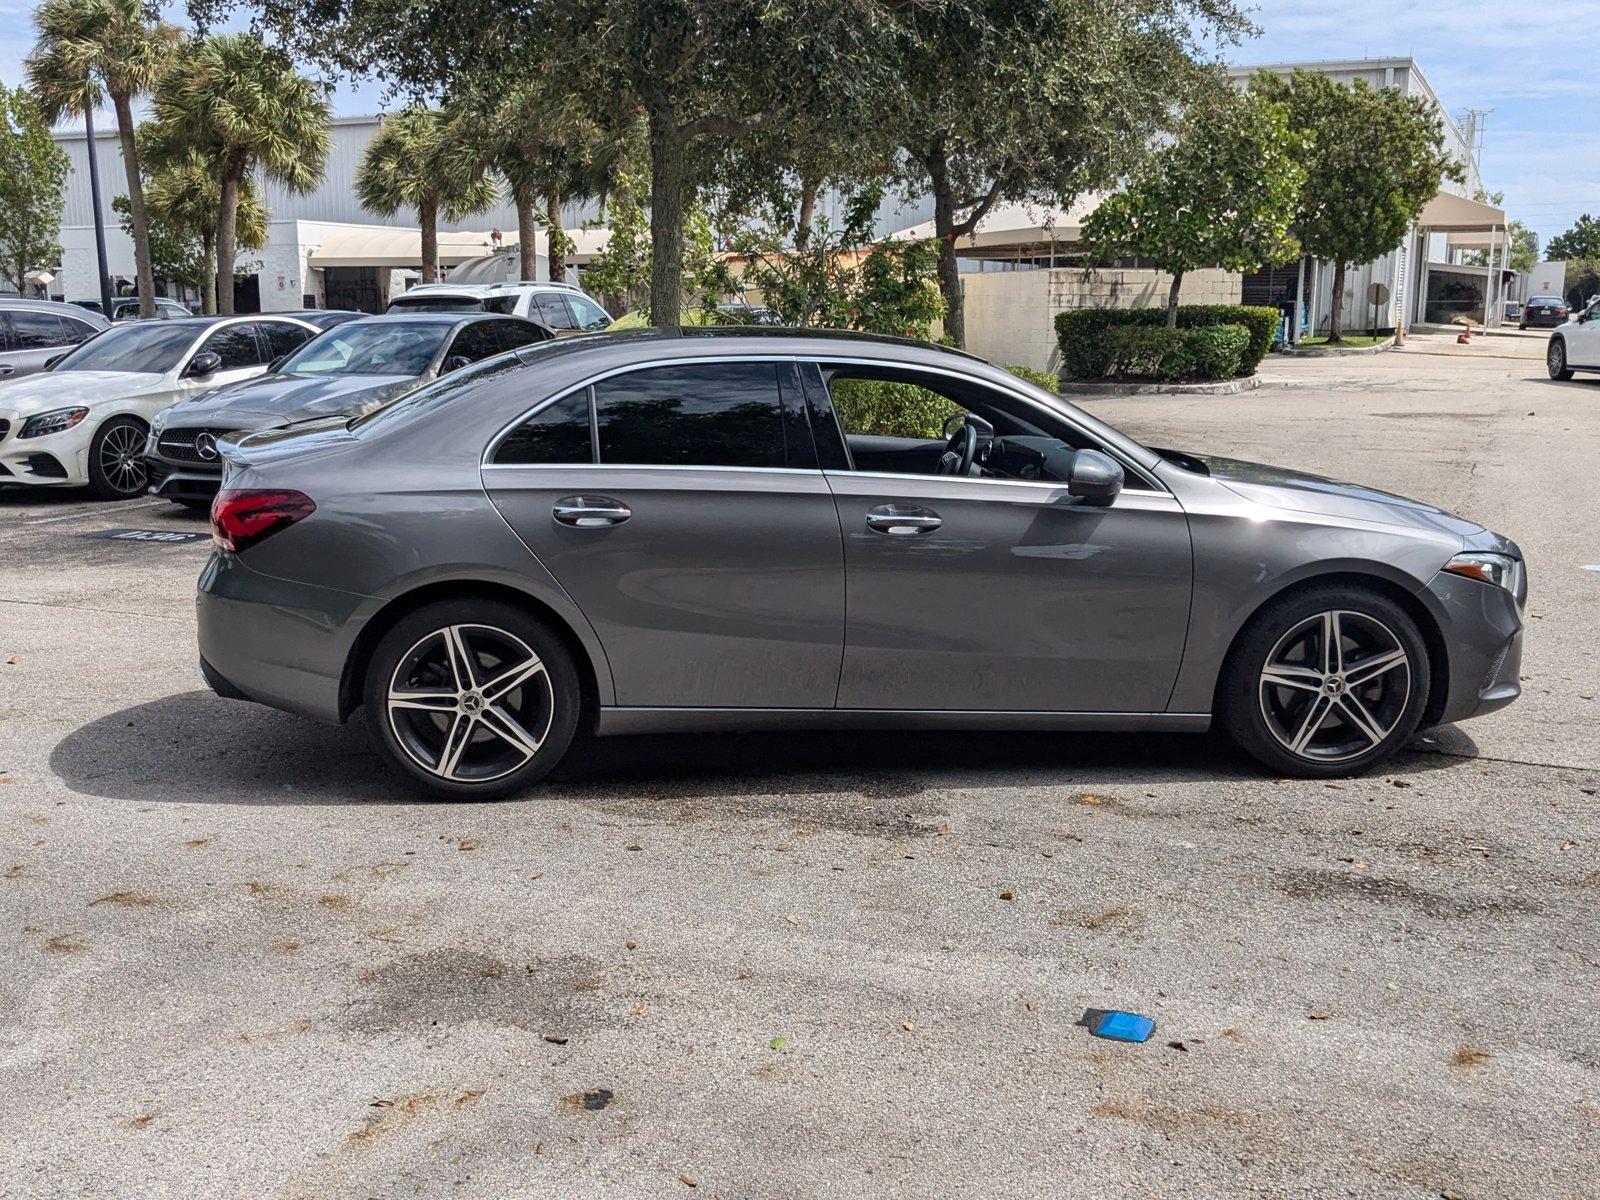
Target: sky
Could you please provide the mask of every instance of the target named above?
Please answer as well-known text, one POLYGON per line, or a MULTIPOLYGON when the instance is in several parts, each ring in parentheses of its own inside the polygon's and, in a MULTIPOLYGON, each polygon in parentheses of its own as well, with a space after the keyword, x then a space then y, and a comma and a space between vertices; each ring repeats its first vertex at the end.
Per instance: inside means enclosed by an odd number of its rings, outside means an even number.
MULTIPOLYGON (((1600 121, 1594 116, 1595 52, 1600 42, 1600 0, 1558 0, 1550 6, 1491 0, 1257 0, 1252 17, 1261 35, 1225 52, 1229 61, 1242 64, 1401 56, 1414 58, 1452 116, 1467 108, 1489 109, 1480 165, 1486 188, 1504 192, 1507 211, 1539 233, 1542 245, 1585 212, 1600 213, 1600 121)), ((30 0, 0 0, 0 81, 12 86, 22 81, 22 61, 32 45, 30 0)), ((384 90, 372 84, 339 87, 334 106, 341 116, 379 109, 384 90)), ((181 5, 168 4, 174 19, 181 21, 181 5)))

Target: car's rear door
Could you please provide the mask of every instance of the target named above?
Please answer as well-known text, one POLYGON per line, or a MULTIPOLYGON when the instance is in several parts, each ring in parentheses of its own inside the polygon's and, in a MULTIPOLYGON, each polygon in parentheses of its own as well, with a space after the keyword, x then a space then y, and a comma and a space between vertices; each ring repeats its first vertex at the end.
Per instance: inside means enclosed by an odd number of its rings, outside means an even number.
MULTIPOLYGON (((841 463, 818 441, 837 502, 845 549, 848 623, 838 707, 877 710, 1153 713, 1165 711, 1183 653, 1192 590, 1192 554, 1187 519, 1175 497, 1128 466, 1126 487, 1109 507, 1088 507, 1069 495, 1064 481, 1007 479, 937 474, 937 451, 921 466, 881 452, 890 439, 863 438, 858 444, 875 453, 841 463)), ((1028 417, 1067 446, 1084 444, 1070 429, 1050 429, 1048 413, 1035 410, 1028 417)), ((819 439, 835 425, 825 390, 817 424, 819 439)), ((983 385, 967 379, 951 391, 979 404, 983 385)), ((823 375, 806 363, 803 378, 813 393, 824 389, 823 375)), ((938 375, 907 374, 910 386, 937 386, 938 375)), ((995 404, 1017 403, 991 391, 995 404)))
POLYGON ((603 644, 620 707, 831 708, 836 696, 844 629, 844 583, 840 532, 833 499, 816 461, 792 360, 755 356, 736 360, 678 361, 639 366, 608 374, 548 402, 499 438, 486 457, 484 482, 499 511, 585 614, 603 644))

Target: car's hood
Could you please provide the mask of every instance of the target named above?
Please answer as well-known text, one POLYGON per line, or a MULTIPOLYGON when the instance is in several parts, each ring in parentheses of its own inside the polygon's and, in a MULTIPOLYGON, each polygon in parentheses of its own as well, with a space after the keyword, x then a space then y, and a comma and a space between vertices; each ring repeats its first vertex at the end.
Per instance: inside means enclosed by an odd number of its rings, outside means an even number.
POLYGON ((117 400, 161 390, 167 386, 166 375, 155 373, 81 370, 62 372, 43 372, 0 383, 0 409, 14 410, 20 414, 29 414, 72 405, 93 405, 101 401, 117 400))
POLYGON ((182 402, 169 411, 167 427, 220 426, 235 429, 260 429, 336 415, 357 416, 415 385, 417 379, 407 376, 377 375, 318 375, 272 374, 219 388, 193 400, 182 402))
POLYGON ((1203 465, 1213 479, 1231 491, 1251 501, 1277 509, 1440 531, 1464 537, 1480 532, 1483 526, 1456 516, 1430 504, 1360 485, 1342 482, 1307 473, 1221 457, 1180 452, 1176 457, 1194 460, 1203 465))

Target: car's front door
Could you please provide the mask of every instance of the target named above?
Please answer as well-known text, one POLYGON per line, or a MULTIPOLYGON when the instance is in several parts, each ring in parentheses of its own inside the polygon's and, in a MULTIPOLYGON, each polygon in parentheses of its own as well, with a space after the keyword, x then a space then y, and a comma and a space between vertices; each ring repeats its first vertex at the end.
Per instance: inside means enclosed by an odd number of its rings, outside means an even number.
POLYGON ((787 359, 653 364, 606 376, 546 404, 496 442, 484 467, 484 482, 496 507, 594 626, 608 659, 618 704, 626 707, 831 708, 837 691, 844 624, 844 588, 840 532, 833 499, 816 463, 793 363, 787 359))
MULTIPOLYGON (((940 440, 872 438, 873 429, 845 438, 853 453, 846 466, 826 472, 837 503, 845 545, 847 633, 838 706, 851 709, 1145 713, 1165 711, 1182 655, 1192 588, 1192 554, 1186 515, 1173 496, 1130 468, 1124 490, 1109 507, 1091 507, 1070 496, 1059 470, 1085 438, 1040 408, 1025 414, 1034 429, 1013 444, 1046 451, 1042 462, 1018 468, 1019 478, 939 475, 940 440)), ((951 406, 995 413, 971 379, 946 389, 937 375, 911 375, 899 386, 930 385, 957 399, 951 406)), ((805 369, 807 387, 838 389, 849 368, 824 364, 822 374, 805 369)), ((854 420, 882 419, 882 408, 857 403, 838 408, 847 435, 854 420)), ((989 399, 1016 412, 1019 398, 991 390, 989 399)))
POLYGON ((1582 320, 1568 328, 1564 335, 1568 345, 1568 363, 1575 366, 1600 367, 1600 301, 1589 307, 1582 320))

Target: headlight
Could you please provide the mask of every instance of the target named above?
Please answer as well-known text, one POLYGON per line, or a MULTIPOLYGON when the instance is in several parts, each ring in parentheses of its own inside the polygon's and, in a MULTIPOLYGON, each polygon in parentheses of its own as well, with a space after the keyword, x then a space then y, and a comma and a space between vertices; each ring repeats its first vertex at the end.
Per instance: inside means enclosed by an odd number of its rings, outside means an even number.
POLYGON ((1501 554, 1482 552, 1469 552, 1456 555, 1444 566, 1443 570, 1506 589, 1517 596, 1521 591, 1522 563, 1517 559, 1501 554))
POLYGON ((153 437, 158 435, 163 432, 167 422, 170 409, 163 409, 156 414, 151 422, 150 433, 153 437))
POLYGON ((26 421, 18 435, 19 439, 32 438, 54 434, 70 429, 82 421, 87 415, 89 410, 85 407, 73 407, 53 410, 33 416, 26 421))

